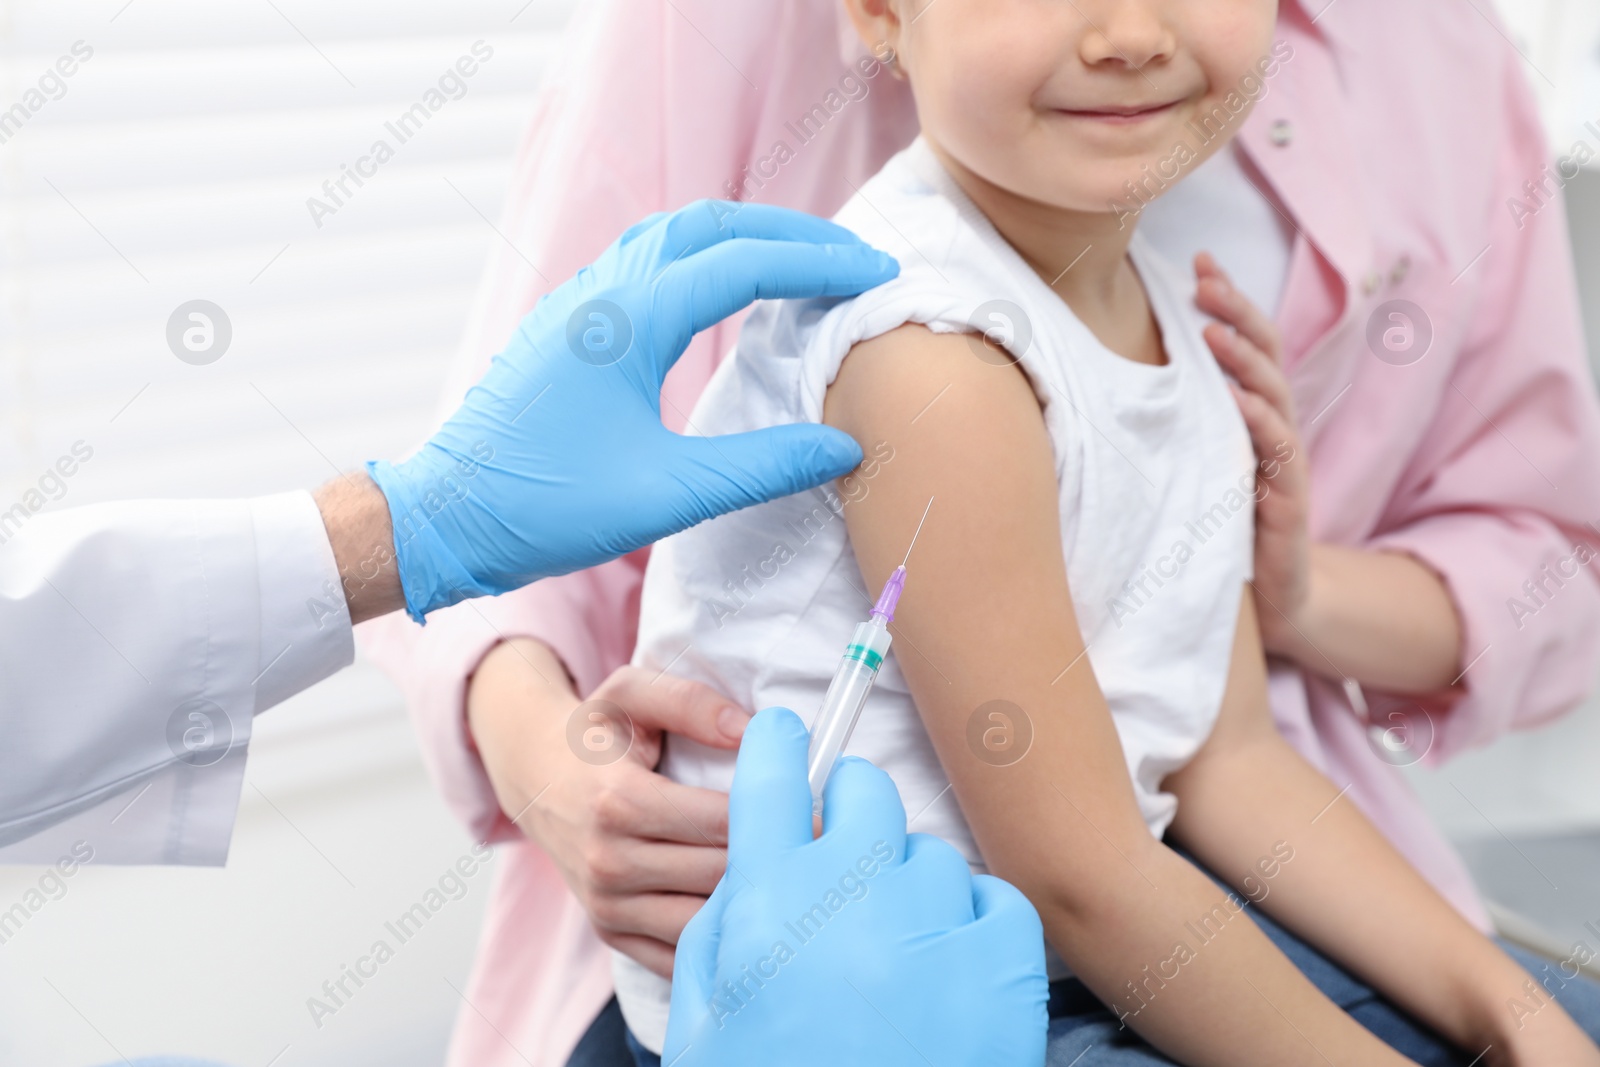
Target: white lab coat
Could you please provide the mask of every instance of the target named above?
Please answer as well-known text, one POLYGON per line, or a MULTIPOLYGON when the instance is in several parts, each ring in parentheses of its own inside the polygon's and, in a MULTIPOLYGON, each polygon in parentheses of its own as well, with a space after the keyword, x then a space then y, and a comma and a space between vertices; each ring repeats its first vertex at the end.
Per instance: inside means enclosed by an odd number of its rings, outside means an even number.
POLYGON ((254 715, 347 665, 354 658, 350 622, 325 528, 310 493, 298 492, 250 500, 125 502, 44 513, 0 512, 0 863, 54 863, 83 840, 93 847, 96 862, 220 865, 227 856, 254 715))

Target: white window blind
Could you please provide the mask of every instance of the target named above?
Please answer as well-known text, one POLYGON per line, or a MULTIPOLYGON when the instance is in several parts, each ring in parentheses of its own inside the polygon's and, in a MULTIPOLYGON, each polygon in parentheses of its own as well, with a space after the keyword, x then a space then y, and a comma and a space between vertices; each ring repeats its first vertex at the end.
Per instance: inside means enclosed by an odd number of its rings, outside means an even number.
POLYGON ((407 449, 427 425, 491 241, 511 158, 571 4, 562 0, 432 3, 140 0, 64 4, 50 0, 0 2, 0 514, 40 486, 41 477, 80 440, 94 455, 60 486, 48 476, 40 494, 50 508, 137 495, 242 495, 312 485, 342 468, 407 449), (220 306, 231 326, 231 343, 216 362, 196 366, 176 358, 166 339, 169 315, 192 299, 220 306), (391 154, 372 159, 379 141, 391 154))

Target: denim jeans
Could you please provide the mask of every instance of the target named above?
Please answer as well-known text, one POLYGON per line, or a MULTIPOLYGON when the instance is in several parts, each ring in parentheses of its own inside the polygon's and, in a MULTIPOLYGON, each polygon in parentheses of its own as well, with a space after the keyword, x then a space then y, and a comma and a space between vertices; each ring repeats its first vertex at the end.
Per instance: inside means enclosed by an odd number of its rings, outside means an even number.
MULTIPOLYGON (((1303 974, 1332 1001, 1389 1046, 1424 1067, 1467 1067, 1482 1050, 1459 1051, 1371 988, 1252 906, 1244 911, 1303 974)), ((1119 1022, 1119 1018, 1075 978, 1050 984, 1047 1067, 1170 1067, 1173 1062, 1119 1022)), ((1583 976, 1569 978, 1546 959, 1501 940, 1499 945, 1536 979, 1590 1037, 1600 1044, 1600 983, 1583 976)), ((596 1020, 580 1049, 587 1058, 569 1060, 568 1067, 660 1067, 660 1058, 640 1045, 622 1024, 614 999, 596 1020)))
MULTIPOLYGON (((1308 945, 1251 909, 1253 918, 1286 955, 1324 994, 1381 1040, 1422 1067, 1468 1067, 1482 1050, 1459 1051, 1308 945)), ((1157 1051, 1131 1030, 1122 1028, 1115 1014, 1093 998, 1080 983, 1072 980, 1052 984, 1047 1067, 1169 1067, 1175 1062, 1157 1051)), ((1566 978, 1544 959, 1502 941, 1499 946, 1539 980, 1545 979, 1555 998, 1590 1037, 1600 1042, 1600 984, 1586 977, 1566 978)))
MULTIPOLYGON (((1468 1067, 1478 1050, 1468 1054, 1457 1050, 1311 947, 1257 913, 1254 919, 1286 955, 1326 995, 1381 1040, 1423 1067, 1468 1067)), ((1047 1067, 1168 1067, 1175 1063, 1118 1023, 1118 1018, 1074 978, 1051 983, 1047 1067)), ((1586 977, 1569 978, 1543 958, 1502 941, 1499 945, 1548 989, 1585 1032, 1600 1043, 1600 984, 1586 977)), ((620 1015, 614 999, 593 1026, 567 1067, 660 1067, 660 1058, 643 1047, 620 1024, 620 1015)))

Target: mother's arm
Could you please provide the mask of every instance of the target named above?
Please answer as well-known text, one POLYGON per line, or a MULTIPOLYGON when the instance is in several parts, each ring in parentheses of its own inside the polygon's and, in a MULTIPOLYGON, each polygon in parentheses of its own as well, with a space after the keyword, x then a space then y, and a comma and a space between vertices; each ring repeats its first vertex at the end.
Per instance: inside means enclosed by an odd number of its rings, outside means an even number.
POLYGON ((1310 460, 1302 441, 1292 391, 1284 372, 1282 339, 1273 321, 1237 290, 1210 254, 1196 256, 1197 305, 1219 321, 1206 327, 1205 339, 1221 366, 1235 379, 1232 388, 1258 458, 1254 581, 1252 585, 1264 648, 1316 673, 1397 693, 1422 694, 1447 690, 1461 675, 1461 624, 1449 590, 1435 571, 1404 552, 1311 542, 1307 528, 1311 503, 1310 460))
MULTIPOLYGON (((1536 107, 1513 51, 1506 48, 1500 78, 1508 101, 1498 130, 1492 193, 1470 208, 1487 214, 1460 220, 1481 234, 1470 241, 1485 252, 1456 282, 1458 318, 1435 324, 1436 345, 1458 344, 1424 358, 1455 359, 1437 405, 1374 534, 1358 545, 1303 544, 1280 555, 1278 567, 1258 554, 1257 579, 1294 625, 1263 603, 1260 614, 1267 648, 1320 675, 1351 678, 1382 690, 1427 694, 1436 724, 1433 755, 1446 755, 1562 714, 1590 693, 1600 654, 1591 636, 1600 626, 1600 577, 1591 558, 1600 540, 1600 413, 1580 322, 1565 209, 1558 196, 1533 213, 1512 214, 1507 205, 1525 202, 1524 182, 1542 173, 1550 156, 1536 107)), ((1241 402, 1263 427, 1269 422, 1276 364, 1256 374, 1266 384, 1241 402)), ((1202 284, 1201 307, 1235 325, 1249 313, 1202 284)), ((1225 368, 1238 370, 1226 332, 1215 327, 1207 333, 1225 368)), ((1389 372, 1374 362, 1356 373, 1389 372)), ((1283 425, 1263 436, 1283 440, 1283 425)))
POLYGON ((631 556, 584 571, 552 578, 500 596, 465 602, 432 614, 423 628, 399 612, 361 625, 356 631, 362 650, 380 664, 401 688, 418 735, 422 758, 451 810, 479 841, 515 840, 519 833, 502 810, 467 719, 468 694, 479 667, 491 656, 516 656, 502 645, 520 640, 538 643, 555 656, 555 668, 540 666, 539 659, 519 660, 530 682, 590 692, 630 657, 642 563, 631 556))
MULTIPOLYGON (((894 471, 846 517, 856 554, 871 588, 893 569, 930 496, 938 498, 917 544, 914 576, 899 610, 896 655, 965 817, 991 870, 1021 888, 1040 911, 1049 940, 1082 980, 1108 1003, 1120 1003, 1187 935, 1185 925, 1226 906, 1219 887, 1152 836, 1140 815, 1110 712, 1084 655, 1062 555, 1053 453, 1035 396, 1021 372, 976 360, 966 339, 906 327, 855 348, 828 394, 826 420, 863 440, 890 440, 897 450, 894 471), (977 707, 997 698, 1021 707, 1033 726, 1033 741, 1024 758, 1008 767, 992 766, 968 747, 968 720, 977 707)), ((1186 981, 1170 982, 1128 1023, 1169 1056, 1193 1064, 1405 1063, 1326 999, 1254 926, 1245 923, 1185 964, 1186 981), (1240 1048, 1238 1033, 1252 1034, 1250 1047, 1240 1048)))
POLYGON ((576 690, 551 647, 535 639, 519 638, 500 643, 484 657, 467 686, 467 722, 501 812, 548 853, 603 941, 663 975, 671 975, 676 938, 723 874, 727 836, 727 794, 675 783, 656 772, 664 732, 678 733, 714 747, 735 748, 748 716, 717 693, 696 682, 630 666, 619 667, 593 689, 576 690), (580 749, 594 730, 606 731, 616 753, 580 749), (618 708, 627 716, 625 728, 615 720, 618 708))
MULTIPOLYGON (((1443 577, 1460 615, 1464 697, 1439 722, 1435 751, 1444 754, 1489 741, 1509 729, 1536 724, 1570 710, 1590 692, 1600 659, 1600 576, 1588 556, 1600 543, 1600 464, 1600 405, 1585 354, 1564 206, 1558 198, 1519 222, 1505 205, 1549 159, 1538 115, 1519 69, 1505 74, 1512 101, 1497 166, 1487 254, 1459 284, 1475 286, 1462 300, 1472 310, 1443 401, 1427 429, 1370 548, 1412 555, 1443 577)), ((1508 67, 1520 61, 1507 49, 1508 67)))
POLYGON ((403 688, 431 775, 455 813, 480 840, 508 841, 526 834, 548 853, 604 941, 667 975, 677 935, 721 875, 726 834, 726 794, 680 786, 653 771, 662 731, 673 731, 725 749, 736 746, 747 714, 698 683, 629 669, 642 561, 632 556, 585 571, 549 579, 499 597, 466 602, 433 614, 423 630, 399 613, 363 625, 363 648, 387 668, 403 688), (583 699, 610 701, 630 715, 635 737, 624 756, 612 762, 581 760, 568 742, 568 720, 583 699))

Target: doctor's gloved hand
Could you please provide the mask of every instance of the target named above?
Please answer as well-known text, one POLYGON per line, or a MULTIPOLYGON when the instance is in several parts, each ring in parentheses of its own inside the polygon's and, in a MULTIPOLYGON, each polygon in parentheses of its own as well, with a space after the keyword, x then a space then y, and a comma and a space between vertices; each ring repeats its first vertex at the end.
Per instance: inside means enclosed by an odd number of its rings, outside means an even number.
POLYGON ((906 833, 904 808, 891 778, 865 760, 845 758, 828 783, 822 836, 813 840, 812 804, 806 774, 808 735, 799 718, 786 709, 766 709, 751 721, 744 734, 730 796, 728 866, 714 894, 686 927, 676 951, 670 1021, 661 1063, 705 1067, 760 1063, 781 1067, 845 1063, 914 1067, 1036 1067, 1045 1059, 1047 986, 1041 920, 1023 894, 999 878, 974 876, 955 849, 933 836, 906 833))
POLYGON ((855 294, 895 277, 899 264, 837 225, 804 214, 762 205, 702 201, 670 214, 653 216, 629 229, 591 266, 540 300, 458 410, 416 455, 399 464, 370 463, 367 468, 387 499, 406 608, 414 618, 469 597, 502 593, 534 580, 599 564, 717 515, 819 485, 856 467, 861 450, 848 435, 821 425, 794 425, 717 438, 679 436, 661 425, 661 381, 695 335, 759 299, 855 294))

